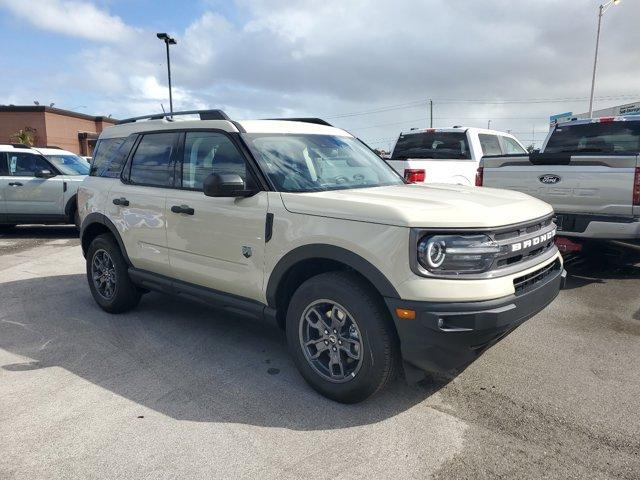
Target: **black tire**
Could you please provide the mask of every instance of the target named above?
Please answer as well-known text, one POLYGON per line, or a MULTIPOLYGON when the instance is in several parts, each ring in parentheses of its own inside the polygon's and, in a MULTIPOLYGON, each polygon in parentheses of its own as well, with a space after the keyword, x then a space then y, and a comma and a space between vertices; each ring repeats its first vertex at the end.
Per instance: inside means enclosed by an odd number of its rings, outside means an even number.
MULTIPOLYGON (((395 329, 381 297, 363 280, 356 274, 348 272, 329 272, 312 277, 301 285, 294 294, 288 308, 286 322, 287 340, 296 365, 303 377, 316 391, 329 398, 342 403, 355 403, 365 400, 385 387, 395 374, 399 359, 399 346, 395 329), (351 374, 340 380, 326 378, 337 372, 322 371, 322 367, 314 366, 315 360, 306 358, 310 355, 308 348, 314 349, 311 355, 318 354, 319 348, 302 346, 307 339, 304 332, 312 332, 318 328, 312 326, 303 316, 315 309, 314 305, 319 306, 319 311, 327 311, 331 304, 324 301, 335 302, 338 307, 346 310, 346 318, 351 320, 356 324, 360 365, 354 365, 355 360, 344 356, 337 373, 347 372, 353 369, 351 374), (352 362, 350 367, 342 368, 345 362, 352 362)), ((327 344, 326 332, 320 332, 322 343, 315 338, 311 340, 322 347, 321 359, 323 355, 332 370, 328 356, 332 354, 330 349, 336 350, 335 337, 327 344)), ((337 336, 341 343, 344 339, 341 331, 337 336)), ((324 321, 331 321, 328 312, 324 321)))
POLYGON ((128 275, 128 266, 117 243, 111 234, 103 234, 96 237, 91 243, 88 249, 86 259, 87 278, 91 292, 95 300, 102 309, 110 313, 123 313, 136 307, 140 300, 141 294, 128 275), (92 275, 98 271, 94 266, 94 261, 98 255, 104 260, 104 252, 111 261, 113 269, 109 268, 110 278, 114 279, 114 287, 105 294, 100 291, 92 275))
POLYGON ((80 227, 81 227, 80 223, 80 219, 79 212, 76 208, 73 214, 73 222, 76 228, 80 231, 80 227))

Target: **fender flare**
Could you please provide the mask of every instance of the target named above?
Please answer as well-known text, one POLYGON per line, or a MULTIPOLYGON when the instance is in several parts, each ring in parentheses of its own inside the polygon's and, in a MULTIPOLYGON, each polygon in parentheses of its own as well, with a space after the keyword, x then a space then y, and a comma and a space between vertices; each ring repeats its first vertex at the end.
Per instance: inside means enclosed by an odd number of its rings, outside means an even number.
POLYGON ((65 206, 65 215, 71 218, 71 214, 73 210, 77 208, 77 193, 76 193, 70 197, 65 206))
POLYGON ((313 259, 321 259, 332 260, 346 265, 370 281, 383 297, 400 298, 398 292, 384 274, 367 260, 352 251, 334 245, 324 244, 310 244, 295 248, 280 259, 272 271, 269 277, 266 290, 266 298, 269 306, 276 307, 276 298, 279 285, 291 268, 302 261, 313 259))
POLYGON ((128 265, 132 267, 132 263, 129 258, 120 234, 116 227, 110 219, 103 214, 98 212, 92 212, 84 218, 81 225, 80 234, 81 243, 83 246, 83 254, 87 254, 84 247, 84 237, 88 228, 95 224, 99 224, 107 228, 116 240, 123 256, 128 265))

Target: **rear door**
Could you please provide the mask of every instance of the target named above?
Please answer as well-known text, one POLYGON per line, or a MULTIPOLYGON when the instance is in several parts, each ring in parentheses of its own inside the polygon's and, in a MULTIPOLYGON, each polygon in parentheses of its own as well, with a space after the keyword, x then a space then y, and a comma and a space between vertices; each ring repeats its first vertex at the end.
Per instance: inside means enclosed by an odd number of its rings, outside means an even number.
POLYGON ((212 289, 259 301, 263 300, 262 288, 264 267, 265 235, 265 226, 268 203, 267 192, 261 191, 248 198, 217 198, 205 196, 202 190, 203 181, 210 173, 237 174, 244 180, 248 188, 254 189, 256 184, 251 168, 240 150, 231 137, 223 132, 213 131, 188 131, 183 136, 182 168, 177 175, 177 188, 170 191, 166 198, 167 238, 173 278, 212 289), (192 209, 185 213, 173 212, 174 207, 192 209))
POLYGON ((25 221, 52 218, 64 215, 64 179, 58 175, 48 178, 39 178, 35 176, 37 171, 48 170, 57 175, 57 171, 42 155, 25 151, 17 151, 15 152, 7 152, 8 176, 2 183, 5 184, 4 191, 5 207, 7 216, 17 221, 25 221))
POLYGON ((130 155, 122 173, 122 180, 114 185, 109 192, 109 197, 106 208, 107 214, 119 230, 130 260, 136 268, 165 275, 171 275, 167 246, 166 231, 165 204, 167 192, 174 184, 177 142, 178 134, 173 132, 161 132, 157 133, 146 133, 139 138, 130 155))
POLYGON ((401 175, 408 179, 417 172, 423 172, 424 183, 445 183, 473 185, 478 162, 472 159, 470 148, 466 132, 460 131, 456 132, 427 129, 429 130, 400 135, 388 164, 401 175))

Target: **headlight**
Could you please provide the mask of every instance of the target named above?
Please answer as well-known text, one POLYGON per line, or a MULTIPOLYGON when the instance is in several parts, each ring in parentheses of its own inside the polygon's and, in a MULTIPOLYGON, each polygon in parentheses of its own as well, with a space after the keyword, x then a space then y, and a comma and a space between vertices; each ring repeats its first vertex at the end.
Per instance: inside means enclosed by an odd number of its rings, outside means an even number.
POLYGON ((417 251, 418 261, 422 267, 433 273, 448 273, 452 274, 463 273, 478 273, 488 270, 494 262, 496 256, 500 251, 500 246, 487 235, 438 235, 422 237, 418 242, 417 251))

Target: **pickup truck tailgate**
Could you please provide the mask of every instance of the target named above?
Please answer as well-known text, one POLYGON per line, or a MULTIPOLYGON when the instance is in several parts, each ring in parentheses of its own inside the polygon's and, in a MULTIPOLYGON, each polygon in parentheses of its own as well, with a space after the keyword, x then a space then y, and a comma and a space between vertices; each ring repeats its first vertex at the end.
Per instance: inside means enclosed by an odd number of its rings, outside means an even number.
POLYGON ((633 191, 635 170, 638 163, 638 155, 574 155, 542 154, 529 156, 499 156, 483 158, 483 186, 513 190, 529 194, 551 204, 557 213, 585 213, 599 215, 633 216, 633 191))

